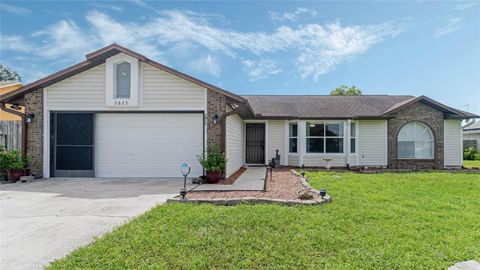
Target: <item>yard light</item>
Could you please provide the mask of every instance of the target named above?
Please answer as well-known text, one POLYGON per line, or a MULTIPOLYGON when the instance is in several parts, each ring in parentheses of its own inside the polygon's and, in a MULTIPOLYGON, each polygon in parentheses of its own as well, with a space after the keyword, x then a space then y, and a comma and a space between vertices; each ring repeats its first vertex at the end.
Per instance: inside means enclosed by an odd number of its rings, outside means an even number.
POLYGON ((186 186, 186 179, 188 175, 189 174, 191 169, 189 164, 185 162, 181 166, 181 170, 182 174, 184 177, 184 184, 180 191, 180 195, 182 196, 182 199, 185 199, 186 193, 187 195, 186 186))
POLYGON ((324 189, 320 189, 319 194, 322 198, 322 199, 327 195, 327 191, 324 189))
POLYGON ((212 119, 214 124, 218 124, 219 120, 219 116, 216 114, 215 114, 212 119))

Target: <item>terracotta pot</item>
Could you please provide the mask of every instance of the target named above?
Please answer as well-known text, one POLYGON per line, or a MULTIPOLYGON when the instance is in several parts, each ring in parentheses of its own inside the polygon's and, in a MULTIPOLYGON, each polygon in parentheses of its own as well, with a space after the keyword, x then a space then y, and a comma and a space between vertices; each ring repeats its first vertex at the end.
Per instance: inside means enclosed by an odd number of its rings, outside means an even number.
POLYGON ((212 184, 214 184, 218 183, 222 176, 222 175, 220 171, 217 171, 213 172, 206 172, 207 179, 207 183, 212 184))
POLYGON ((23 176, 27 175, 27 174, 26 170, 22 169, 8 169, 7 172, 7 177, 8 181, 14 183, 20 180, 20 177, 23 176))

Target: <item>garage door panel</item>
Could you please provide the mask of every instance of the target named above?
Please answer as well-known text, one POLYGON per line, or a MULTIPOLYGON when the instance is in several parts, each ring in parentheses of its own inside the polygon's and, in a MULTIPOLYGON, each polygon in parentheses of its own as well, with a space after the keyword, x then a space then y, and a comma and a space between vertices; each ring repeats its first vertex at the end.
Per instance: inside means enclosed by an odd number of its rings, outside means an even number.
POLYGON ((96 177, 181 177, 179 169, 180 163, 187 162, 192 166, 192 176, 198 176, 202 174, 202 169, 195 157, 203 151, 203 114, 98 114, 96 126, 96 159, 95 163, 96 177))

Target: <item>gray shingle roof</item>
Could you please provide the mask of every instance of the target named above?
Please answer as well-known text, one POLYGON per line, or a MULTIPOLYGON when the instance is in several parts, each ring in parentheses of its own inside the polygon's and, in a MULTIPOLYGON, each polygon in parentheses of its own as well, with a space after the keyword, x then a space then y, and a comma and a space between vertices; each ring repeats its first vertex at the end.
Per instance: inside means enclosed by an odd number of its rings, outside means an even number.
POLYGON ((463 127, 463 130, 475 130, 479 129, 480 131, 480 121, 475 121, 477 122, 472 123, 469 125, 463 127))
POLYGON ((415 98, 414 96, 400 95, 373 95, 351 96, 330 96, 308 95, 250 95, 242 97, 247 99, 256 115, 267 118, 344 118, 367 117, 379 117, 384 112, 396 105, 398 106, 406 102, 415 98))

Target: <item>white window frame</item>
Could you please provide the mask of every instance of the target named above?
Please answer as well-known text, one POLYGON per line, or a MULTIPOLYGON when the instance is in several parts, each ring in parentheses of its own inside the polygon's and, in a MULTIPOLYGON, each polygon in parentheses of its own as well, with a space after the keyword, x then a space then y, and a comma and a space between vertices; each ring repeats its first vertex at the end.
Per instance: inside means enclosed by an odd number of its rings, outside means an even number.
POLYGON ((139 106, 141 67, 140 62, 135 58, 122 53, 121 53, 106 59, 106 106, 123 108, 124 107, 134 107, 139 106), (130 98, 116 98, 116 69, 117 65, 124 62, 129 63, 131 68, 130 73, 130 98))
POLYGON ((299 126, 298 122, 289 122, 288 125, 288 150, 288 154, 298 154, 300 149, 299 144, 299 126), (297 151, 295 152, 290 152, 290 139, 296 139, 297 151), (295 136, 291 136, 290 133, 290 125, 296 125, 297 127, 297 135, 295 136))
POLYGON ((130 84, 128 91, 129 89, 128 97, 120 97, 118 96, 119 92, 118 87, 118 71, 119 65, 126 64, 130 65, 129 66, 129 74, 128 74, 130 78, 129 77, 130 82, 132 78, 132 68, 130 63, 125 61, 123 62, 122 62, 114 64, 114 80, 115 84, 114 89, 114 98, 117 99, 130 99, 132 90, 130 84))
POLYGON ((315 156, 316 155, 333 155, 331 156, 338 155, 345 155, 346 153, 345 136, 346 138, 345 129, 345 122, 343 121, 330 121, 312 120, 308 120, 306 121, 305 122, 305 141, 304 150, 305 155, 315 156), (327 139, 342 139, 343 143, 342 152, 334 153, 328 153, 326 147, 326 143, 327 139), (313 138, 317 138, 324 139, 323 142, 323 152, 307 152, 307 140, 313 138), (318 124, 323 124, 324 126, 324 132, 323 136, 307 136, 307 130, 309 123, 318 124), (326 125, 329 124, 337 124, 341 125, 342 129, 343 136, 326 136, 326 125))
POLYGON ((405 124, 400 128, 396 139, 397 155, 397 159, 402 160, 434 160, 435 158, 435 138, 433 133, 430 127, 427 125, 419 121, 412 121, 405 124), (399 153, 398 149, 400 141, 405 141, 410 142, 410 140, 400 140, 399 135, 400 135, 401 130, 410 124, 414 124, 423 126, 426 129, 430 136, 431 140, 427 141, 420 141, 423 142, 429 142, 431 147, 431 156, 429 157, 416 157, 416 142, 418 141, 413 141, 414 143, 414 157, 399 157, 399 153))
POLYGON ((349 153, 347 154, 357 154, 358 138, 358 133, 357 129, 358 125, 357 122, 353 121, 351 121, 350 124, 350 126, 348 130, 350 133, 348 137, 349 137, 349 141, 347 142, 349 145, 349 153), (355 146, 353 149, 351 142, 353 138, 355 142, 355 146), (352 136, 352 130, 354 131, 355 135, 356 136, 352 136), (352 129, 352 125, 354 125, 354 129, 352 129), (354 152, 351 151, 354 150, 354 152))

